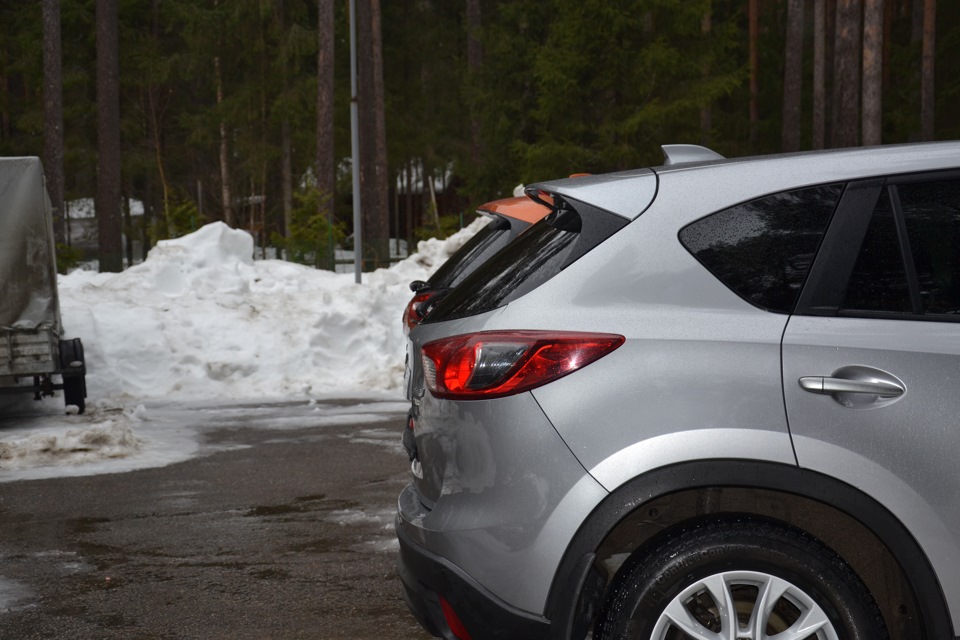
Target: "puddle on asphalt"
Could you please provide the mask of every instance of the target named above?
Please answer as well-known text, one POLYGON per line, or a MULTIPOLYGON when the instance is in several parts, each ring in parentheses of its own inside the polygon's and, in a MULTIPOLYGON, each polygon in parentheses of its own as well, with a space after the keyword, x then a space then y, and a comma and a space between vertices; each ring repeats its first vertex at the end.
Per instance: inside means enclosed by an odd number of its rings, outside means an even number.
POLYGON ((371 524, 377 524, 381 525, 385 528, 391 528, 395 514, 395 510, 391 509, 384 509, 373 511, 367 511, 352 509, 340 510, 333 511, 324 519, 340 525, 371 524))
POLYGON ((369 551, 386 553, 391 552, 396 552, 399 548, 399 543, 398 538, 390 538, 374 539, 362 542, 351 546, 351 550, 363 552, 369 552, 369 551))
POLYGON ((332 538, 325 538, 319 537, 297 543, 288 545, 287 549, 292 552, 297 553, 325 553, 334 552, 340 550, 339 540, 332 538))
POLYGON ((34 602, 34 593, 26 586, 13 580, 0 576, 0 612, 12 612, 22 610, 36 606, 34 602))
POLYGON ((339 509, 348 509, 357 505, 355 501, 343 499, 326 498, 323 494, 315 496, 296 497, 293 503, 274 505, 263 505, 252 507, 245 512, 244 517, 264 517, 302 513, 326 511, 333 511, 339 509))
POLYGON ((111 519, 99 517, 82 517, 67 521, 67 526, 75 533, 81 534, 84 533, 92 533, 96 531, 99 525, 109 523, 111 519))
POLYGON ((49 559, 61 563, 61 569, 63 574, 68 575, 92 572, 96 568, 79 558, 77 552, 69 551, 51 550, 53 551, 43 551, 32 554, 36 557, 45 560, 49 559))
POLYGON ((339 437, 347 438, 351 444, 365 444, 383 447, 395 453, 405 453, 400 437, 400 432, 395 429, 376 429, 368 428, 366 429, 358 429, 349 434, 344 434, 339 437))

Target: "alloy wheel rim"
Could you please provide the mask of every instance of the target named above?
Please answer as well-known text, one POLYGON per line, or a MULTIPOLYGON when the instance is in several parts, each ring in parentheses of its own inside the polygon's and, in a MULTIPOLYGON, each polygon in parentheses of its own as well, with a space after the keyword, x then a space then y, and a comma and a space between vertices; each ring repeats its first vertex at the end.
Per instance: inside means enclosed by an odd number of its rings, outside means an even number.
POLYGON ((673 598, 660 615, 650 640, 839 640, 836 630, 824 611, 806 592, 783 578, 760 572, 746 571, 733 571, 715 574, 698 581, 673 598))

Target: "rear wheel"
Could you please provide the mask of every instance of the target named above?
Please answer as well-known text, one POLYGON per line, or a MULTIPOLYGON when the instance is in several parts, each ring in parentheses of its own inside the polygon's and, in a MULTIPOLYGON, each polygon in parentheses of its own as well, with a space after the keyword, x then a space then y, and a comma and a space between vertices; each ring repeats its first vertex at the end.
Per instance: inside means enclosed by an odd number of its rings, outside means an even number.
POLYGON ((740 520, 707 522, 684 531, 647 553, 631 558, 618 575, 599 624, 597 637, 602 640, 685 640, 689 638, 724 640, 883 640, 888 637, 880 613, 862 582, 842 559, 825 546, 794 528, 766 521, 740 520))

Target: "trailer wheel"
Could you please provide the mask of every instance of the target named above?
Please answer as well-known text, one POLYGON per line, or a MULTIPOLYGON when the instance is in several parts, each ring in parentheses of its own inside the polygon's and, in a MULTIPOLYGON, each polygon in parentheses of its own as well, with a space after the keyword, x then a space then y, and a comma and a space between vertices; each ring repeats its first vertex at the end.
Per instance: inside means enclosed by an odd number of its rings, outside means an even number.
POLYGON ((65 406, 74 405, 78 407, 78 413, 83 414, 85 410, 85 399, 86 395, 85 384, 85 379, 81 376, 71 376, 69 377, 64 377, 63 384, 64 398, 65 406))
POLYGON ((60 354, 61 366, 64 371, 62 375, 63 379, 64 402, 66 406, 73 405, 77 406, 80 414, 84 413, 86 393, 84 352, 81 340, 78 338, 70 340, 60 340, 60 354))

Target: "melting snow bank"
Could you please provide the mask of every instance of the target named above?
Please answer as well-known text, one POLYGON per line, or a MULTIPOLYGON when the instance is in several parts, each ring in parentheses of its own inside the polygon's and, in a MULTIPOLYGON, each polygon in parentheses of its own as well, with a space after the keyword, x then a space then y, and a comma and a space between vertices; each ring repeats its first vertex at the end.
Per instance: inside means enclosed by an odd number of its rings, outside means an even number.
POLYGON ((400 316, 411 295, 408 285, 411 280, 424 279, 486 222, 482 217, 447 240, 419 242, 418 253, 390 268, 363 275, 364 284, 356 285, 352 274, 337 274, 278 260, 254 261, 252 236, 217 222, 183 238, 158 243, 145 262, 117 275, 77 271, 58 281, 66 336, 82 338, 87 361, 88 403, 128 404, 144 399, 236 398, 298 396, 362 390, 397 391, 402 383, 404 347, 400 316))
POLYGON ((77 430, 69 430, 62 434, 36 434, 20 440, 0 442, 0 460, 5 468, 17 468, 39 464, 49 464, 68 457, 73 465, 97 460, 126 457, 140 449, 141 442, 133 434, 126 420, 108 420, 94 427, 77 430))
MULTIPOLYGON (((99 463, 127 458, 140 452, 144 442, 134 434, 135 425, 140 422, 144 409, 141 405, 131 410, 94 411, 85 416, 14 416, 16 428, 5 428, 0 431, 0 475, 11 475, 19 479, 29 477, 46 477, 50 473, 43 468, 75 467, 83 465, 92 469, 99 463)), ((62 473, 58 471, 55 475, 74 475, 68 471, 62 473)))
POLYGON ((252 427, 277 432, 276 442, 305 438, 314 439, 332 437, 322 428, 340 425, 361 425, 337 437, 349 437, 350 441, 395 448, 400 447, 397 429, 409 405, 398 401, 394 394, 364 392, 355 394, 350 398, 321 396, 307 400, 276 399, 243 403, 232 401, 147 402, 132 409, 107 408, 102 404, 81 415, 66 415, 51 406, 21 404, 13 411, 0 412, 0 482, 121 472, 163 466, 195 457, 246 446, 220 437, 211 442, 206 434, 252 427))
MULTIPOLYGON (((217 222, 183 238, 158 243, 145 262, 117 275, 78 271, 59 279, 60 302, 66 335, 83 339, 87 364, 87 414, 64 416, 61 396, 36 403, 27 395, 0 396, 0 481, 119 472, 173 464, 212 450, 202 437, 203 432, 226 426, 290 429, 342 424, 372 424, 401 415, 407 405, 398 403, 405 347, 400 316, 410 297, 409 281, 426 278, 486 222, 480 218, 449 239, 419 242, 418 253, 390 268, 363 275, 363 285, 355 284, 353 274, 336 274, 278 260, 254 261, 252 236, 217 222), (329 398, 359 398, 346 403, 329 398)), ((394 447, 395 434, 387 434, 394 447)))

